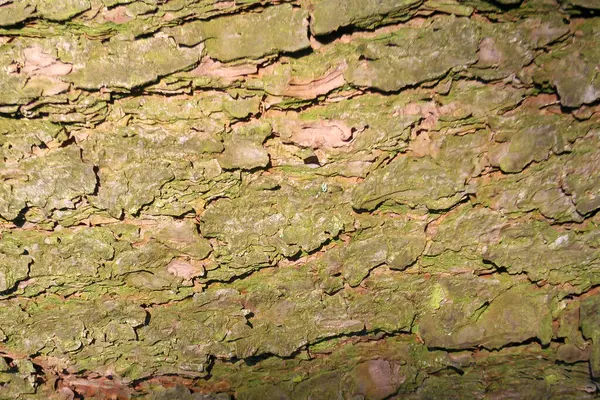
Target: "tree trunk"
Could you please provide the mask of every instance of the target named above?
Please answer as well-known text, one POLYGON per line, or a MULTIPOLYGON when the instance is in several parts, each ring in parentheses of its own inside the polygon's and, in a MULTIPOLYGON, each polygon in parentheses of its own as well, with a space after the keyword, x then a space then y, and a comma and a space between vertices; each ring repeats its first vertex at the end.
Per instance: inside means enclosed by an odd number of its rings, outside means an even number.
POLYGON ((598 0, 140 0, 0 0, 0 399, 333 399, 596 398, 600 379, 600 22, 598 0))

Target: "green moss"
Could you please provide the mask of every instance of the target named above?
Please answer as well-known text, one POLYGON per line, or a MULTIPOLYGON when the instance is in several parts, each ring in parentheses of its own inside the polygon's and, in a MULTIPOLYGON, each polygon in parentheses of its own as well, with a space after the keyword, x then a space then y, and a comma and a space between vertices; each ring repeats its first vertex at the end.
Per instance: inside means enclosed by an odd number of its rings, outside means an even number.
POLYGON ((202 48, 180 48, 165 38, 148 38, 131 42, 123 41, 112 41, 106 44, 90 42, 84 52, 77 54, 78 63, 83 64, 66 78, 76 86, 85 89, 99 89, 103 87, 112 87, 130 89, 150 83, 160 77, 194 66, 202 56, 202 48), (137 56, 141 53, 145 54, 143 58, 137 56))
POLYGON ((593 66, 599 64, 599 53, 596 47, 590 44, 595 43, 599 34, 598 23, 598 18, 592 18, 578 28, 584 34, 574 40, 572 44, 564 48, 562 52, 554 52, 539 58, 536 62, 542 69, 534 76, 534 80, 539 83, 548 82, 555 87, 560 97, 561 104, 567 107, 576 107, 594 102, 600 95, 600 91, 593 66), (557 72, 562 69, 568 72, 561 75, 557 72))
POLYGON ((308 15, 305 10, 295 9, 288 5, 282 5, 278 7, 271 7, 260 13, 254 13, 246 15, 232 16, 217 18, 204 22, 195 22, 173 29, 170 33, 179 44, 192 45, 205 41, 207 52, 210 56, 220 61, 231 61, 246 58, 256 59, 281 52, 294 52, 308 47, 306 20, 308 15), (269 35, 260 34, 267 23, 269 24, 269 35))
POLYGON ((365 41, 359 46, 360 58, 351 60, 345 76, 348 82, 356 86, 371 87, 388 92, 395 91, 424 82, 435 80, 441 78, 453 68, 457 68, 474 63, 476 59, 476 53, 479 40, 479 28, 468 19, 448 17, 438 19, 425 29, 404 28, 373 41, 365 41))
POLYGON ((394 1, 386 0, 374 3, 366 3, 359 0, 344 1, 336 0, 323 0, 319 1, 311 1, 311 32, 315 35, 321 35, 330 33, 348 25, 364 28, 373 28, 377 26, 396 21, 408 19, 412 13, 412 9, 419 5, 420 0, 410 0, 394 1))
POLYGON ((16 3, 11 3, 5 4, 0 7, 0 26, 9 26, 14 25, 23 21, 30 17, 35 11, 35 7, 31 5, 26 2, 18 2, 16 3))
POLYGON ((560 1, 378 1, 188 1, 72 0, 64 2, 0 0, 0 233, 0 398, 23 399, 86 397, 214 399, 241 398, 508 398, 594 398, 600 366, 596 287, 600 284, 598 219, 600 170, 594 70, 599 21, 587 0, 560 1))
POLYGON ((35 0, 32 2, 35 6, 37 11, 41 17, 51 20, 60 21, 67 20, 87 10, 92 6, 89 0, 73 0, 61 1, 59 4, 50 0, 35 0))
POLYGON ((465 194, 464 180, 459 176, 455 170, 443 168, 428 158, 417 158, 409 156, 399 156, 384 168, 379 169, 369 175, 365 181, 357 186, 353 192, 352 204, 355 209, 374 210, 379 204, 389 201, 400 204, 406 204, 412 207, 423 205, 430 209, 436 210, 449 208, 460 201, 465 194))

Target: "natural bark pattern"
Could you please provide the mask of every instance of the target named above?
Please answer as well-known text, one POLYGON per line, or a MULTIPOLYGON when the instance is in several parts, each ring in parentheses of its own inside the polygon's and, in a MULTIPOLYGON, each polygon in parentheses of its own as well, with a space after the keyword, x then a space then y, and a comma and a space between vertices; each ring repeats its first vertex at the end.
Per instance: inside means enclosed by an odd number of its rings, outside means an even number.
POLYGON ((74 398, 235 399, 534 398, 594 398, 600 376, 600 138, 600 21, 595 0, 266 1, 0 0, 0 399, 74 398))

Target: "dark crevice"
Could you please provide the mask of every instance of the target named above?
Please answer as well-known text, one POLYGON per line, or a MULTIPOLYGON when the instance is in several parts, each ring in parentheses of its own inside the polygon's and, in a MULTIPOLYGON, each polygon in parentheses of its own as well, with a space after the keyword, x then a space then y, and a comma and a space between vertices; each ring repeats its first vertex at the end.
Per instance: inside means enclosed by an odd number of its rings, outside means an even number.
POLYGON ((300 59, 300 58, 308 56, 314 53, 314 50, 310 47, 306 47, 306 48, 299 50, 291 52, 281 52, 280 54, 281 56, 285 56, 294 59, 300 59))
POLYGON ((572 7, 567 11, 573 11, 576 13, 569 15, 572 17, 585 19, 589 19, 598 17, 600 14, 600 10, 596 10, 589 8, 579 7, 575 5, 574 6, 570 6, 572 7))
POLYGON ((320 162, 317 156, 315 155, 311 155, 306 157, 303 159, 304 164, 311 165, 321 166, 320 162))
POLYGON ((265 269, 276 268, 276 265, 269 265, 271 266, 257 267, 253 268, 243 273, 234 276, 230 278, 225 280, 219 279, 210 279, 199 281, 206 286, 207 290, 212 284, 231 284, 237 281, 242 280, 250 276, 256 272, 260 270, 265 269))
POLYGON ((348 26, 342 27, 333 32, 319 35, 315 35, 311 32, 312 37, 313 37, 318 41, 323 44, 330 44, 338 40, 345 35, 351 35, 358 32, 365 31, 350 25, 348 26))
POLYGON ((30 207, 27 206, 21 210, 18 214, 12 221, 14 225, 18 228, 22 228, 25 224, 27 222, 26 217, 27 212, 29 211, 30 207))
POLYGON ((96 181, 94 189, 90 195, 91 196, 98 196, 100 188, 101 188, 101 182, 99 172, 99 167, 96 165, 95 164, 92 168, 93 172, 94 172, 96 181))
MULTIPOLYGON (((35 22, 36 17, 30 17, 22 21, 15 23, 11 25, 6 25, 1 27, 2 31, 2 35, 5 35, 11 37, 22 36, 26 36, 20 32, 17 34, 10 31, 13 30, 25 30, 33 22, 35 22)), ((0 7, 0 13, 5 12, 4 7, 0 7)), ((32 36, 35 37, 37 36, 32 36)))
POLYGON ((161 28, 159 27, 154 27, 153 29, 139 34, 135 36, 135 39, 138 40, 142 39, 153 38, 156 34, 161 28))
POLYGON ((522 3, 521 1, 517 2, 513 4, 508 4, 497 1, 492 0, 491 2, 497 9, 498 10, 494 12, 506 12, 520 8, 522 3))
POLYGON ((594 290, 600 288, 600 284, 590 286, 588 289, 580 293, 570 293, 561 298, 561 299, 568 300, 574 300, 578 299, 583 296, 588 295, 586 294, 594 290))
POLYGON ((465 371, 457 367, 452 365, 448 365, 447 368, 449 370, 451 370, 455 372, 460 376, 463 376, 465 373, 465 371))
MULTIPOLYGON (((264 361, 274 358, 284 360, 294 359, 303 353, 307 353, 312 358, 321 354, 317 354, 311 353, 311 347, 330 341, 340 339, 346 339, 350 340, 355 339, 367 341, 377 341, 392 337, 405 336, 410 336, 409 332, 402 330, 391 332, 387 332, 380 330, 371 330, 363 329, 363 330, 351 333, 343 333, 326 337, 307 344, 300 347, 288 355, 284 356, 271 353, 263 353, 258 355, 254 355, 242 358, 238 357, 233 357, 225 359, 218 359, 221 363, 232 364, 242 362, 247 366, 254 366, 264 361)), ((209 379, 210 377, 204 378, 209 379)))
POLYGON ((484 276, 498 274, 510 274, 509 270, 506 267, 497 265, 492 261, 484 257, 483 259, 482 257, 482 264, 483 264, 489 267, 490 268, 477 274, 480 276, 484 276))
POLYGON ((466 351, 472 351, 487 350, 491 352, 498 352, 504 349, 511 348, 516 348, 525 346, 533 344, 537 344, 542 348, 548 348, 550 345, 550 343, 544 345, 539 338, 535 337, 519 342, 510 342, 501 346, 497 348, 491 348, 484 345, 477 345, 467 346, 459 348, 451 348, 432 346, 427 346, 428 351, 444 351, 450 353, 458 353, 466 351))

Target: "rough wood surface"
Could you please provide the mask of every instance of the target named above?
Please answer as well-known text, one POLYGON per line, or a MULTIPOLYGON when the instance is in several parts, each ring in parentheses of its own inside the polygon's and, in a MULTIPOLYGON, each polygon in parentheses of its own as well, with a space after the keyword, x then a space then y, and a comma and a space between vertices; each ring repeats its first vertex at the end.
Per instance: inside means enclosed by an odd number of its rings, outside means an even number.
POLYGON ((600 369, 600 21, 598 0, 296 0, 0 0, 0 399, 404 399, 597 398, 600 369))

